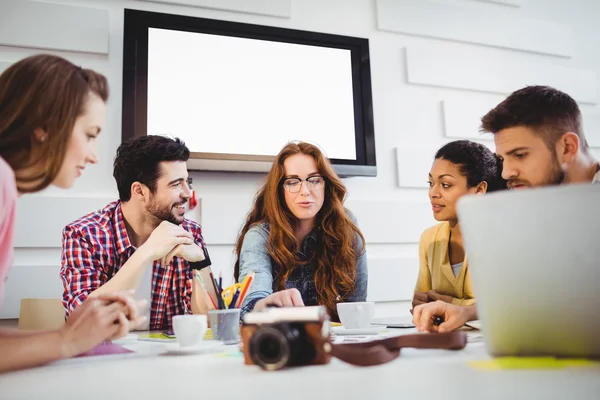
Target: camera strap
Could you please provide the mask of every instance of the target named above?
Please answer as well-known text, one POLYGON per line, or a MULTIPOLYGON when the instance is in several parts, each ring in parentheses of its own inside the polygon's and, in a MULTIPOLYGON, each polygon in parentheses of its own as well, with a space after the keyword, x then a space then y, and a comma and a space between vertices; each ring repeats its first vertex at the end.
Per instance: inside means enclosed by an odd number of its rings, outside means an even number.
POLYGON ((370 366, 384 364, 389 362, 399 357, 402 348, 438 349, 457 350, 463 349, 466 345, 467 341, 467 335, 463 332, 450 332, 448 333, 415 334, 393 337, 369 342, 346 344, 332 344, 331 355, 347 363, 358 366, 370 366))

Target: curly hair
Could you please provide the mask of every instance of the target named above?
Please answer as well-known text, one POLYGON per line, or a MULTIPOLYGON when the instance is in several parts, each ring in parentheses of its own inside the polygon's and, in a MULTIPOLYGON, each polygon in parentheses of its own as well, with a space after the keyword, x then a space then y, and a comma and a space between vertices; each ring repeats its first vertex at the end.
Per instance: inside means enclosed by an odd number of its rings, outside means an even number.
POLYGON ((250 228, 264 222, 269 224, 268 252, 275 266, 275 281, 277 290, 285 290, 285 284, 294 267, 302 262, 297 255, 300 245, 294 234, 296 218, 286 205, 282 185, 285 174, 284 162, 288 157, 298 154, 304 154, 314 158, 318 171, 325 180, 324 204, 316 216, 315 225, 317 229, 318 244, 314 259, 307 262, 314 262, 315 268, 314 277, 318 303, 327 307, 329 313, 333 316, 337 315, 336 304, 354 292, 356 276, 356 258, 364 252, 364 237, 343 205, 347 192, 346 188, 333 169, 329 161, 316 146, 303 142, 287 144, 276 157, 263 187, 258 191, 252 208, 239 234, 235 248, 236 260, 234 270, 234 278, 238 281, 240 265, 239 260, 244 237, 250 228), (357 238, 361 239, 360 249, 357 238))
POLYGON ((472 188, 485 181, 487 184, 487 192, 490 192, 507 188, 507 183, 502 177, 502 164, 499 158, 490 150, 485 146, 478 143, 467 140, 459 140, 457 141, 449 142, 438 150, 434 158, 446 160, 458 166, 462 175, 467 178, 467 187, 472 188))

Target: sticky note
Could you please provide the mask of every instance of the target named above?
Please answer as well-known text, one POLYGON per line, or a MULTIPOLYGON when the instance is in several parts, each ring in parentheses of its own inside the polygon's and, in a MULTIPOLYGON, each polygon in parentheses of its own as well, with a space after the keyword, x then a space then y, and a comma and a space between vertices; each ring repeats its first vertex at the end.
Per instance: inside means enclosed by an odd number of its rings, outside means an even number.
POLYGON ((551 357, 500 357, 489 360, 473 361, 468 363, 470 366, 478 369, 489 370, 518 369, 556 369, 588 367, 592 367, 600 365, 599 363, 584 359, 559 359, 551 357))
MULTIPOLYGON (((175 342, 177 338, 169 337, 165 336, 162 332, 154 332, 152 333, 143 333, 137 335, 138 340, 145 341, 175 342)), ((204 336, 204 340, 210 340, 213 338, 212 331, 209 327, 204 336)))

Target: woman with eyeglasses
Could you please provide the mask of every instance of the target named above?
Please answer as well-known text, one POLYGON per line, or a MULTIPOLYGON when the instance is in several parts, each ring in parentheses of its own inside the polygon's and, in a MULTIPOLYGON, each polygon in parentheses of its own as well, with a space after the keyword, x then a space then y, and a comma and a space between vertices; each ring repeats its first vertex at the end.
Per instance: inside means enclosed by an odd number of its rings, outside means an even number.
POLYGON ((251 210, 237 240, 236 248, 235 279, 239 282, 251 273, 255 274, 249 293, 244 299, 241 312, 242 316, 249 311, 262 309, 271 305, 285 307, 291 306, 320 305, 326 306, 332 318, 337 319, 336 303, 341 302, 365 301, 367 294, 367 264, 364 239, 353 217, 344 206, 346 188, 334 171, 329 161, 316 146, 303 142, 287 144, 277 156, 267 177, 266 183, 258 192, 251 210))

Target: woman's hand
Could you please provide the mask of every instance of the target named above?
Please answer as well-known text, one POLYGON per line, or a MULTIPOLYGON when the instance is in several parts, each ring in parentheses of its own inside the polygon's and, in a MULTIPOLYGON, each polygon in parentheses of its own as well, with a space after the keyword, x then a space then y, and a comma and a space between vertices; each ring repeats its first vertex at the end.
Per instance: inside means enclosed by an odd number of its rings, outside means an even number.
POLYGON ((105 341, 116 339, 124 336, 132 329, 145 322, 146 316, 139 317, 138 308, 143 307, 147 301, 143 300, 137 302, 130 297, 131 291, 109 295, 105 295, 89 298, 73 311, 60 331, 62 338, 64 357, 72 357, 91 349, 105 341))
POLYGON ((259 311, 265 308, 270 305, 273 305, 281 307, 291 307, 304 306, 304 304, 300 293, 297 289, 293 288, 273 293, 269 296, 258 301, 255 305, 254 310, 259 311))

